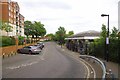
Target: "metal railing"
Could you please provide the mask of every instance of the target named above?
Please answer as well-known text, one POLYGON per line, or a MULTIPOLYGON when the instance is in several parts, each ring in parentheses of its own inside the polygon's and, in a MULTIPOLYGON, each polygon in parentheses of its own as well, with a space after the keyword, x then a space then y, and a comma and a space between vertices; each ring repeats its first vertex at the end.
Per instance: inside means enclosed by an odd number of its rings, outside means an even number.
POLYGON ((103 71, 102 80, 105 80, 106 74, 106 69, 105 65, 102 61, 97 58, 93 56, 85 55, 80 55, 81 58, 90 58, 94 60, 96 61, 94 62, 97 62, 101 67, 103 71))

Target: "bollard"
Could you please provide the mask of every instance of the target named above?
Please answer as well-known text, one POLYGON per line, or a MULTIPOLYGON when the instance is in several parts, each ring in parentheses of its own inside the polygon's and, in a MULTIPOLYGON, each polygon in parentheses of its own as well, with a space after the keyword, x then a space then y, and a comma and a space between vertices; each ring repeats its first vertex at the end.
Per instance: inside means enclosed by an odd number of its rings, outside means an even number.
POLYGON ((109 69, 109 74, 111 79, 114 80, 114 74, 113 74, 111 69, 109 69))
POLYGON ((14 52, 12 50, 11 55, 12 57, 14 53, 14 52))
POLYGON ((5 56, 5 53, 3 53, 2 57, 4 60, 5 56))
POLYGON ((7 57, 10 57, 10 54, 8 54, 7 57))

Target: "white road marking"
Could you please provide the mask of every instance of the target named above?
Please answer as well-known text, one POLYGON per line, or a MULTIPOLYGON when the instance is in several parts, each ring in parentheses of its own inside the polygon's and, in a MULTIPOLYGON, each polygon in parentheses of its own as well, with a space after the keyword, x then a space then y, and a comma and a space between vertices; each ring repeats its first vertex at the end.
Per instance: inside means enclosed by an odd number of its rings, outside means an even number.
POLYGON ((65 49, 62 49, 62 51, 65 51, 65 49))
MULTIPOLYGON (((90 71, 87 65, 85 64, 83 59, 79 58, 80 59, 82 60, 80 60, 76 59, 73 55, 69 54, 68 54, 70 57, 78 61, 84 65, 86 67, 88 75, 87 73, 87 80, 90 76, 90 71)), ((73 51, 72 53, 74 53, 73 51)), ((67 55, 66 53, 65 55, 67 55)), ((86 73, 85 72, 85 74, 86 74, 86 73)), ((86 76, 85 77, 86 79, 86 76)))
POLYGON ((41 58, 41 60, 44 60, 44 58, 41 58))
POLYGON ((5 69, 17 69, 28 66, 38 63, 38 61, 34 61, 34 62, 22 64, 21 65, 8 67, 5 69))
MULTIPOLYGON (((80 62, 86 67, 88 75, 87 73, 87 80, 90 76, 90 71, 88 67, 83 60, 82 58, 80 62)), ((86 77, 85 76, 85 78, 86 78, 86 77)))
MULTIPOLYGON (((87 73, 87 78, 91 77, 90 76, 90 71, 88 67, 83 61, 82 59, 80 60, 77 59, 73 56, 69 54, 68 54, 70 57, 78 61, 84 65, 86 67, 87 71, 88 75, 87 73)), ((65 55, 67 55, 66 53, 65 55)), ((72 51, 72 53, 73 53, 73 52, 72 51)), ((85 72, 85 74, 86 74, 86 73, 85 72)), ((86 79, 86 76, 85 77, 86 79)))
MULTIPOLYGON (((89 68, 87 67, 90 66, 92 70, 93 73, 94 73, 94 78, 96 78, 96 74, 94 68, 89 63, 84 60, 80 58, 78 58, 81 59, 81 61, 79 60, 78 61, 79 61, 84 64, 83 64, 86 68, 87 69, 88 75, 87 75, 87 79, 90 78, 90 73, 91 73, 89 68), (87 63, 85 64, 85 63, 87 63), (88 64, 86 65, 86 64, 88 64), (89 65, 87 66, 87 65, 89 65)), ((77 60, 73 55, 67 54, 70 55, 73 58, 77 60)), ((72 52, 72 53, 75 53, 75 52, 72 52)), ((85 78, 86 78, 86 77, 85 78)))
MULTIPOLYGON (((80 59, 84 61, 83 62, 90 66, 91 70, 92 69, 91 73, 94 73, 94 78, 96 78, 96 73, 94 69, 89 63, 82 59, 80 59)), ((90 72, 89 71, 89 73, 90 73, 90 72)))

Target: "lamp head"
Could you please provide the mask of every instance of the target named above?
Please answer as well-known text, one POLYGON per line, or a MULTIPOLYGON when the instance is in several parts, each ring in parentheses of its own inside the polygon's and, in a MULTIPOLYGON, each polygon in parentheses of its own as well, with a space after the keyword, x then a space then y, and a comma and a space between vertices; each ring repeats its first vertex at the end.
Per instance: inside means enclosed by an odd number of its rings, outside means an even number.
POLYGON ((101 17, 108 16, 110 15, 105 14, 101 14, 101 17))

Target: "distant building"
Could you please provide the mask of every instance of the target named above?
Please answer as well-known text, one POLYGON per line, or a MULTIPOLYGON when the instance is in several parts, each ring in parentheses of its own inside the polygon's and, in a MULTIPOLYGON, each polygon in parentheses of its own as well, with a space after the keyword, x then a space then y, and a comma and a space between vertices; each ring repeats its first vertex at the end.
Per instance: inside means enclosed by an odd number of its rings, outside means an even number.
POLYGON ((89 48, 90 46, 88 45, 96 39, 99 39, 100 37, 100 32, 92 30, 90 30, 88 31, 80 32, 80 33, 67 37, 69 38, 65 38, 66 40, 66 47, 70 50, 78 52, 82 54, 89 54, 89 48))
POLYGON ((118 3, 118 27, 120 33, 120 0, 118 3))
POLYGON ((5 31, 0 31, 2 32, 2 36, 16 36, 16 35, 20 36, 18 35, 24 36, 24 19, 23 15, 20 14, 20 8, 17 2, 16 2, 9 0, 3 0, 0 2, 0 6, 2 7, 0 10, 1 15, 2 13, 1 17, 1 21, 4 22, 6 22, 13 27, 13 31, 8 33, 8 35, 7 34, 5 31))
POLYGON ((68 40, 92 40, 96 39, 100 37, 100 32, 92 30, 88 30, 90 31, 79 32, 81 33, 75 34, 73 35, 68 37, 68 38, 65 39, 68 40))

